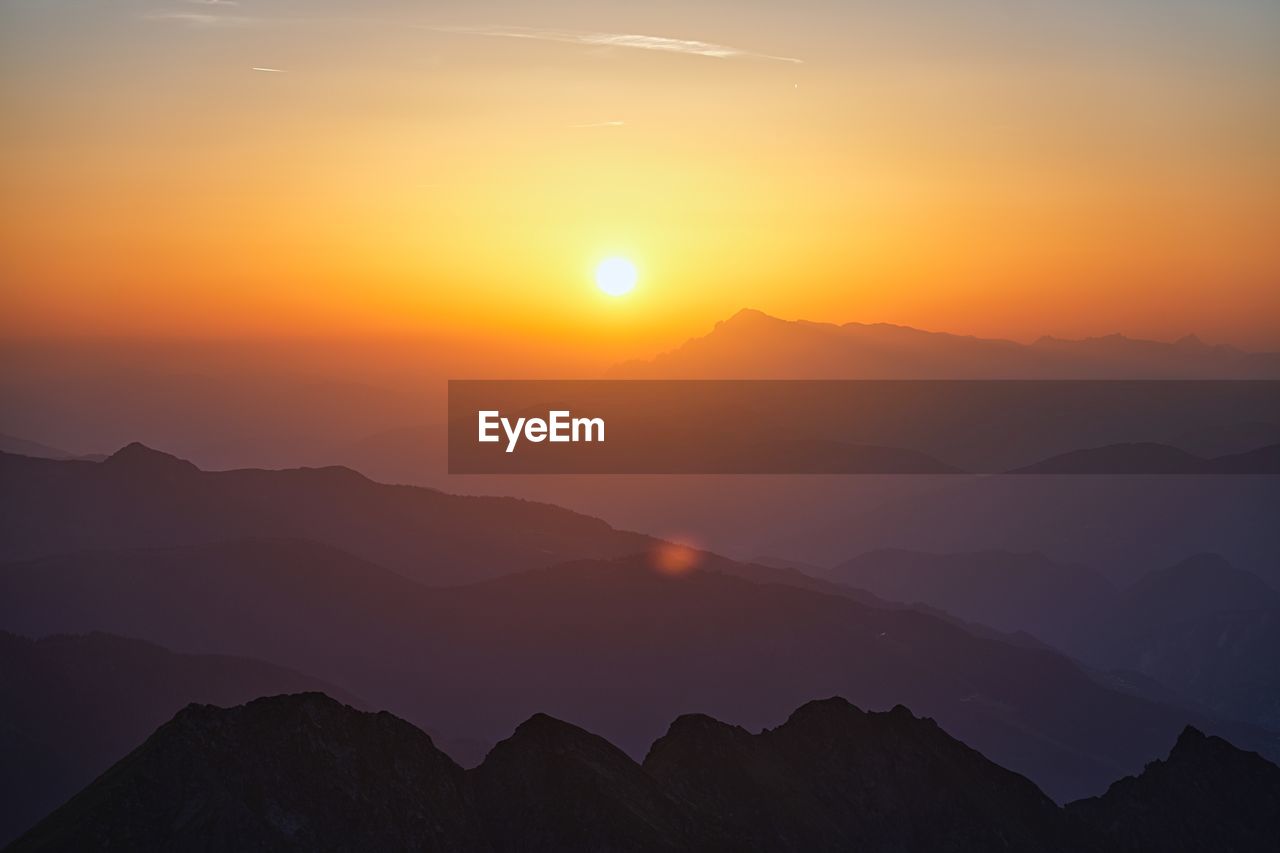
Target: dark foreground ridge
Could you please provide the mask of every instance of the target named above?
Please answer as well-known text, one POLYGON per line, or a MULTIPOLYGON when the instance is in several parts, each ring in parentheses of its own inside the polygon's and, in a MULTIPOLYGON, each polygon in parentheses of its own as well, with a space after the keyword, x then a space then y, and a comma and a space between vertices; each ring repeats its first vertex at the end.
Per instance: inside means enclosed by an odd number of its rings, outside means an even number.
POLYGON ((678 718, 640 765, 604 739, 542 714, 530 718, 473 770, 465 771, 435 747, 428 735, 388 713, 359 712, 316 692, 260 699, 234 708, 190 705, 116 765, 12 845, 10 851, 176 850, 453 851, 976 851, 1263 851, 1280 836, 1280 767, 1188 727, 1167 760, 1154 762, 1140 775, 1116 782, 1105 795, 1059 808, 1030 781, 998 766, 901 705, 886 713, 866 713, 839 698, 807 703, 778 728, 757 734, 697 714, 678 718))

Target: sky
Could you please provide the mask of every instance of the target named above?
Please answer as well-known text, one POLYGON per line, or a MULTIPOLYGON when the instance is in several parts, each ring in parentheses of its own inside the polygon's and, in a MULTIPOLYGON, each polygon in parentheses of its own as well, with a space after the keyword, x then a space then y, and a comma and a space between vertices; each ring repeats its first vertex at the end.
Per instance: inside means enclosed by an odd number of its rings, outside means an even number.
POLYGON ((381 338, 420 335, 590 349, 608 357, 647 354, 699 333, 746 306, 791 319, 879 322, 1021 340, 1114 333, 1170 340, 1187 333, 1255 349, 1280 349, 1280 4, 1255 0, 985 0, 653 2, 411 2, 403 0, 0 0, 0 241, 1 335, 10 340, 381 338), (631 294, 611 298, 593 286, 592 268, 610 255, 632 259, 640 278, 631 294))

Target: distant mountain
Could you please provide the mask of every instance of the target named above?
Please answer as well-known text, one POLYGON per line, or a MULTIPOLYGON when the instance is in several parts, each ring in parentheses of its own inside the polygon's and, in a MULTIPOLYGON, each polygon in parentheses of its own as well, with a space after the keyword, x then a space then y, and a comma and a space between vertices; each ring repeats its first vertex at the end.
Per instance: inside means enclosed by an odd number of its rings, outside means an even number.
POLYGON ((190 463, 134 443, 101 462, 55 461, 0 453, 0 559, 21 559, 84 550, 197 544, 252 537, 293 537, 329 544, 413 578, 432 584, 460 583, 583 557, 612 557, 644 550, 653 544, 651 537, 615 530, 602 521, 553 506, 515 499, 455 496, 431 489, 375 483, 344 467, 203 472, 190 463))
POLYGON ((1217 424, 1185 430, 1165 438, 1165 443, 1206 459, 1243 453, 1267 446, 1280 444, 1280 424, 1259 422, 1217 424))
POLYGON ((234 708, 190 705, 125 758, 12 845, 14 853, 25 851, 269 849, 570 853, 604 851, 779 851, 894 850, 995 851, 1187 850, 1262 851, 1274 840, 1280 805, 1279 767, 1188 728, 1166 762, 1154 762, 1138 778, 1119 781, 1103 797, 1059 808, 1026 779, 1003 769, 904 707, 870 715, 839 699, 807 703, 776 729, 755 735, 698 714, 679 718, 639 765, 602 738, 545 715, 534 715, 472 771, 461 770, 422 733, 388 713, 362 713, 317 693, 265 698, 234 708))
POLYGON ((1274 508, 1280 504, 1280 477, 1130 477, 950 476, 915 483, 917 491, 870 508, 856 507, 841 513, 817 507, 809 524, 796 517, 769 529, 773 534, 752 541, 752 552, 783 554, 794 560, 831 566, 870 550, 899 549, 944 553, 996 550, 1044 552, 1060 563, 1089 565, 1116 584, 1127 585, 1154 568, 1170 565, 1194 553, 1209 551, 1223 554, 1231 563, 1258 575, 1280 589, 1280 525, 1274 524, 1274 508))
POLYGON ((1086 567, 1061 565, 1037 553, 981 552, 943 554, 895 550, 870 552, 836 567, 828 575, 891 600, 927 604, 959 617, 1007 631, 1025 631, 1099 668, 1137 673, 1162 685, 1183 701, 1220 714, 1280 729, 1280 593, 1252 574, 1236 568, 1218 555, 1202 554, 1148 574, 1127 589, 1117 589, 1086 567))
POLYGON ((1025 630, 1060 648, 1069 648, 1080 626, 1080 617, 1113 600, 1117 591, 1109 581, 1085 566, 1059 564, 1039 552, 982 551, 951 554, 938 554, 898 549, 871 551, 832 568, 827 576, 893 601, 926 604, 963 618, 1009 632, 1025 630))
POLYGON ((490 743, 537 710, 584 722, 632 755, 640 755, 670 718, 695 708, 744 726, 772 725, 807 696, 841 693, 869 708, 908 702, 993 759, 1032 778, 1061 800, 1098 791, 1119 773, 1134 771, 1189 721, 1265 752, 1276 746, 1250 727, 1221 723, 1105 689, 1067 659, 1043 648, 976 634, 942 618, 908 609, 884 609, 838 594, 776 583, 777 571, 758 567, 760 583, 732 575, 752 568, 704 553, 685 564, 667 562, 660 551, 613 561, 579 561, 466 586, 431 589, 330 547, 297 541, 259 540, 207 546, 67 555, 0 566, 0 623, 31 634, 96 629, 130 632, 177 649, 254 655, 325 678, 416 722, 465 738, 490 743))
POLYGON ((1280 593, 1252 574, 1236 568, 1219 556, 1206 554, 1190 558, 1166 569, 1154 571, 1121 593, 1110 605, 1080 616, 1087 626, 1073 649, 1085 659, 1114 668, 1136 670, 1174 689, 1215 712, 1280 730, 1280 593))
POLYGON ((1100 833, 1106 849, 1118 853, 1194 853, 1213 850, 1222 853, 1251 853, 1273 849, 1280 836, 1280 768, 1252 753, 1241 751, 1220 738, 1210 737, 1188 726, 1166 760, 1150 763, 1140 775, 1115 782, 1104 795, 1069 804, 1066 811, 1072 818, 1100 833))
POLYGON ((829 474, 943 474, 960 473, 958 469, 922 452, 908 449, 822 440, 770 440, 744 446, 716 457, 715 465, 729 472, 801 474, 806 473, 829 474))
POLYGON ((96 777, 182 707, 194 701, 233 705, 269 693, 322 690, 349 702, 357 701, 334 686, 287 669, 244 657, 177 654, 150 643, 100 633, 78 636, 55 636, 35 641, 0 631, 0 756, 0 844, 5 843, 96 777))
POLYGON ((1066 379, 1219 379, 1280 378, 1280 353, 1248 353, 1229 346, 1210 346, 1191 336, 1170 344, 1132 339, 1117 335, 1073 341, 1045 337, 1028 346, 1010 341, 923 331, 889 324, 836 324, 780 320, 755 310, 743 310, 717 325, 708 335, 690 340, 674 350, 647 361, 626 362, 612 369, 614 378, 791 378, 1066 379))
POLYGON ((1172 474, 1195 475, 1280 475, 1280 444, 1270 445, 1243 452, 1210 459, 1201 457, 1172 446, 1151 442, 1139 442, 1109 445, 1064 453, 1010 472, 1016 474, 1081 475, 1167 475, 1172 474))
POLYGON ((40 458, 61 459, 68 459, 73 458, 77 455, 67 451, 39 443, 7 435, 0 434, 0 452, 40 458))

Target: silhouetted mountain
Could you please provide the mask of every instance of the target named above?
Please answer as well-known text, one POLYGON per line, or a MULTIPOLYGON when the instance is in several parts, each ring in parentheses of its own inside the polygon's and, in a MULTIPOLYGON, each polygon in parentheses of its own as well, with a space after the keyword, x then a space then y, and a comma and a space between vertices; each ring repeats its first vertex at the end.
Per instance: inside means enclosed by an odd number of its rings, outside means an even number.
MULTIPOLYGON (((1007 631, 1025 631, 1099 668, 1135 673, 1155 681, 1180 700, 1222 715, 1270 727, 1280 726, 1280 594, 1252 574, 1235 568, 1218 555, 1200 555, 1151 573, 1127 589, 1118 590, 1085 567, 1060 565, 1041 555, 982 552, 940 555, 906 551, 876 551, 860 556, 832 570, 831 576, 895 601, 924 603, 952 614, 1007 631)), ((1161 696, 1163 692, 1133 685, 1145 695, 1161 696)))
POLYGON ((464 772, 433 745, 428 735, 388 713, 361 713, 317 693, 262 699, 229 709, 190 704, 116 765, 11 846, 12 850, 84 851, 95 850, 381 850, 448 851, 485 849, 465 787, 464 772))
POLYGON ((176 654, 151 643, 98 633, 81 636, 55 636, 35 641, 0 631, 0 771, 0 845, 9 840, 96 777, 185 705, 194 701, 231 705, 266 694, 318 689, 352 702, 339 688, 293 671, 245 657, 176 654))
POLYGON ((541 713, 535 715, 519 726, 511 737, 497 744, 471 776, 486 836, 496 850, 557 851, 567 850, 658 851, 709 849, 710 835, 700 828, 640 765, 604 739, 541 713))
POLYGON ((1077 850, 1059 808, 1025 778, 1005 770, 948 735, 931 720, 916 718, 902 705, 884 713, 866 713, 839 698, 805 704, 780 727, 754 735, 702 715, 681 716, 650 750, 643 767, 673 796, 690 807, 700 825, 714 828, 732 850, 1077 850))
POLYGON ((1031 465, 1010 472, 1015 474, 1124 475, 1173 474, 1196 475, 1273 475, 1280 474, 1280 445, 1270 445, 1245 452, 1211 459, 1202 458, 1175 447, 1152 442, 1140 442, 1110 445, 1060 454, 1031 465))
POLYGON ((461 853, 641 851, 800 851, 873 850, 987 851, 1194 850, 1261 851, 1276 837, 1279 768, 1216 739, 1186 729, 1167 762, 1154 762, 1136 779, 1120 780, 1102 797, 1060 809, 1029 781, 996 765, 901 705, 886 713, 864 713, 841 699, 807 703, 778 728, 753 735, 700 714, 677 718, 640 766, 602 738, 542 714, 530 718, 473 770, 465 772, 434 746, 428 736, 390 714, 360 712, 315 693, 261 699, 234 708, 190 705, 104 774, 11 846, 19 851, 316 850, 457 851, 461 853))
POLYGON ((751 569, 707 554, 695 555, 696 566, 667 563, 662 552, 613 561, 583 561, 455 588, 430 589, 328 547, 303 542, 257 541, 198 547, 68 555, 0 566, 0 622, 33 634, 98 628, 130 632, 177 649, 257 655, 323 677, 405 717, 457 737, 493 742, 537 710, 583 722, 633 755, 641 755, 667 721, 694 706, 740 725, 770 725, 810 695, 841 692, 867 708, 907 701, 998 762, 1030 776, 1060 799, 1096 792, 1119 772, 1134 771, 1190 720, 1253 748, 1266 749, 1261 734, 1103 689, 1072 663, 1051 651, 974 634, 950 622, 908 609, 881 609, 838 595, 773 583, 754 583, 728 574, 751 569))
POLYGON ((744 310, 717 324, 710 334, 690 340, 674 350, 647 361, 626 362, 610 372, 615 378, 778 378, 787 379, 854 378, 1003 379, 1014 378, 1073 379, 1146 378, 1280 378, 1280 353, 1247 353, 1228 346, 1208 346, 1190 338, 1171 343, 1136 340, 1117 335, 1073 341, 1044 337, 1032 344, 923 331, 889 324, 836 324, 781 320, 753 310, 744 310))
POLYGON ((195 544, 250 537, 297 537, 333 545, 415 579, 430 583, 458 583, 581 557, 611 557, 646 549, 653 541, 648 537, 616 530, 601 521, 553 506, 506 498, 463 497, 423 488, 379 484, 345 468, 204 472, 185 461, 134 442, 100 463, 44 460, 0 453, 0 559, 17 559, 83 550, 195 544))
POLYGON ((955 554, 938 554, 894 549, 869 552, 834 567, 827 576, 891 600, 906 603, 918 602, 1003 631, 1026 631, 1061 648, 1069 648, 1079 629, 1081 617, 1112 601, 1117 592, 1112 583, 1086 567, 1060 564, 1037 552, 984 551, 955 554))
POLYGON ((1069 804, 1066 813, 1101 836, 1107 850, 1119 853, 1197 853, 1203 851, 1238 853, 1273 850, 1280 835, 1280 768, 1217 737, 1208 737, 1192 727, 1186 728, 1166 760, 1151 762, 1140 775, 1119 780, 1102 796, 1069 804))

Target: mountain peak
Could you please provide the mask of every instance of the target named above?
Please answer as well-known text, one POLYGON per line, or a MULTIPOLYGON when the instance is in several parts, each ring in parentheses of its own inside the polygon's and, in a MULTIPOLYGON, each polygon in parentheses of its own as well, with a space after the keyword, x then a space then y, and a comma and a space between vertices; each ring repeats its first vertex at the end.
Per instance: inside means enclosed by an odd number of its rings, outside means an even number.
POLYGON ((826 699, 810 701, 801 706, 791 714, 785 725, 799 724, 804 725, 828 725, 834 723, 840 723, 851 718, 864 716, 865 712, 842 697, 835 696, 826 699))
POLYGON ((1186 349, 1205 349, 1210 348, 1200 337, 1194 334, 1188 334, 1174 341, 1174 346, 1186 349))
POLYGON ((743 308, 724 320, 716 325, 722 327, 733 326, 760 325, 766 323, 782 323, 786 322, 757 309, 749 308, 743 308))
POLYGON ((159 451, 135 441, 128 444, 109 456, 101 464, 112 469, 125 470, 142 474, 161 475, 183 475, 199 471, 198 467, 192 463, 170 454, 159 451))
POLYGON ((1198 729, 1188 724, 1180 734, 1173 749, 1173 753, 1183 752, 1195 749, 1202 745, 1207 739, 1206 735, 1198 729))

